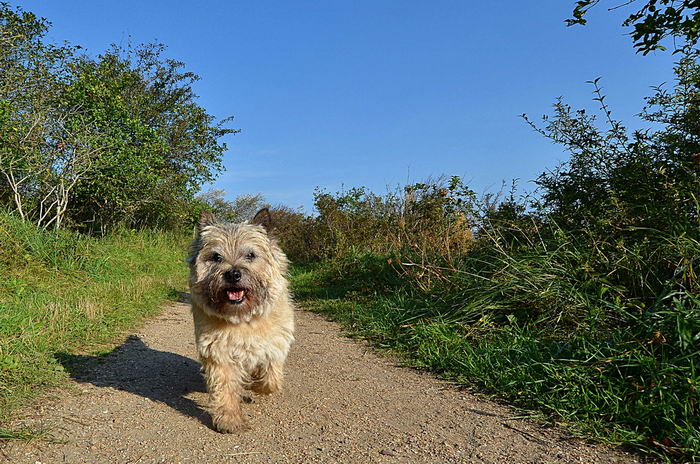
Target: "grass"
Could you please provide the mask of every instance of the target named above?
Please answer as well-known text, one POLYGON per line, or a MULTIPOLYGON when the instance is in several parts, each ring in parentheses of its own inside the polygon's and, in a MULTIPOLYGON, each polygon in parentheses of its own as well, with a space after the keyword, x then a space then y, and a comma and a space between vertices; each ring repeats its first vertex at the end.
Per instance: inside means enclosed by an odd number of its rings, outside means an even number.
POLYGON ((541 414, 576 434, 615 445, 624 445, 669 460, 697 460, 700 456, 700 420, 698 416, 700 375, 698 344, 700 324, 700 299, 692 293, 674 292, 659 298, 656 305, 641 312, 610 291, 601 291, 601 282, 587 282, 574 272, 579 266, 570 249, 561 246, 555 250, 563 256, 539 255, 531 248, 524 254, 498 258, 498 254, 465 260, 453 274, 442 273, 443 280, 425 287, 409 275, 399 275, 386 257, 365 254, 346 259, 294 267, 291 277, 296 298, 304 306, 341 323, 351 335, 361 337, 404 358, 408 364, 433 372, 458 384, 500 397, 521 408, 541 414))
MULTIPOLYGON (((42 389, 59 384, 68 377, 57 357, 57 353, 95 350, 102 344, 113 342, 117 336, 155 313, 165 301, 175 299, 178 290, 185 287, 186 269, 184 260, 186 237, 172 233, 121 231, 100 239, 93 238, 66 231, 54 232, 43 231, 6 213, 0 213, 0 272, 4 278, 0 281, 0 424, 7 423, 13 411, 29 403, 42 389)), ((37 431, 0 429, 0 439, 24 439, 36 436, 37 431)))

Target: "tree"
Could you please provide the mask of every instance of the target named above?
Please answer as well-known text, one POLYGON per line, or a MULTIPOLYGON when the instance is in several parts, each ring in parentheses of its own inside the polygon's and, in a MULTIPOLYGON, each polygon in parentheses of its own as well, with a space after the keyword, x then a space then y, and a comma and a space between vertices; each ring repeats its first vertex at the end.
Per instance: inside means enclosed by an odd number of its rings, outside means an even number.
POLYGON ((223 168, 222 158, 227 146, 220 138, 238 131, 225 127, 230 118, 218 121, 197 103, 192 84, 200 77, 184 70, 184 63, 163 57, 165 47, 160 43, 125 48, 114 46, 98 57, 78 56, 79 47, 46 43, 44 37, 51 23, 30 13, 0 2, 0 204, 12 207, 22 218, 46 227, 60 228, 66 223, 89 232, 102 232, 118 224, 130 227, 174 227, 189 220, 194 197, 204 183, 212 181, 223 168))
MULTIPOLYGON (((128 49, 114 47, 95 59, 83 57, 73 67, 73 79, 62 103, 67 106, 81 105, 82 116, 98 127, 101 146, 110 147, 96 159, 93 173, 75 187, 75 198, 70 214, 76 223, 91 224, 90 229, 103 228, 119 222, 132 226, 170 227, 188 216, 186 205, 205 182, 212 181, 223 168, 221 160, 227 146, 219 141, 223 135, 238 132, 224 127, 228 119, 218 122, 196 103, 191 84, 199 78, 195 74, 182 71, 183 63, 162 57, 165 47, 159 43, 128 49)), ((77 118, 76 126, 83 123, 77 118)))
MULTIPOLYGON (((700 0, 643 0, 647 2, 638 10, 630 14, 622 25, 633 28, 630 34, 637 51, 645 55, 652 51, 666 49, 661 43, 665 38, 670 37, 681 40, 683 45, 675 49, 673 53, 694 47, 700 37, 700 0)), ((586 16, 589 10, 599 4, 601 0, 578 0, 572 13, 573 17, 566 20, 567 25, 585 25, 587 21, 586 16)), ((608 9, 610 10, 617 9, 633 4, 636 0, 619 1, 623 2, 608 9)))
POLYGON ((73 60, 78 47, 58 46, 44 43, 42 39, 49 26, 48 22, 18 8, 13 10, 5 2, 0 5, 0 201, 14 206, 21 218, 32 220, 42 227, 61 227, 72 190, 88 171, 92 156, 103 148, 92 143, 92 126, 88 124, 76 125, 73 130, 66 125, 67 120, 76 116, 79 111, 75 105, 58 108, 55 103, 66 85, 66 65, 73 60))

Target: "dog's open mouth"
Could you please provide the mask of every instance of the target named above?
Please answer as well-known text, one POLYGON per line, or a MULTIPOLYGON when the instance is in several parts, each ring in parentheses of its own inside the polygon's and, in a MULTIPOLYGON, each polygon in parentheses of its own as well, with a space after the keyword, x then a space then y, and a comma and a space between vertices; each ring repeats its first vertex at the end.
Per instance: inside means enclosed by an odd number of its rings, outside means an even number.
POLYGON ((227 298, 229 303, 235 304, 239 304, 243 302, 245 298, 246 294, 246 289, 232 289, 226 291, 227 298))

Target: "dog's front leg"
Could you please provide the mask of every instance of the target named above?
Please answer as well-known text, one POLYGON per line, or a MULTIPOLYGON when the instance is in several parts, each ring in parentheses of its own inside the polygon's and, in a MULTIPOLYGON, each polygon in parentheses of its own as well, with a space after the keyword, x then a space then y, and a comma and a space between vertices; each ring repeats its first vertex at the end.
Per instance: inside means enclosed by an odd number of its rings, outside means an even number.
POLYGON ((211 417, 214 428, 223 433, 233 433, 242 431, 246 429, 240 405, 243 385, 243 372, 240 366, 234 362, 218 362, 211 360, 203 360, 204 373, 209 395, 211 417))
POLYGON ((269 394, 277 392, 282 389, 283 381, 283 364, 278 362, 271 362, 259 371, 252 386, 252 390, 260 394, 269 394))

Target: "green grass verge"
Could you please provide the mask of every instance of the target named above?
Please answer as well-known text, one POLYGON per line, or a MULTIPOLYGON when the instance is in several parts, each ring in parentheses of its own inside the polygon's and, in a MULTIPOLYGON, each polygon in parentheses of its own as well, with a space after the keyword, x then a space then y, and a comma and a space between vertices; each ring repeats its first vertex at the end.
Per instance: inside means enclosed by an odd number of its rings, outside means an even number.
MULTIPOLYGON (((184 261, 186 237, 172 233, 121 231, 100 239, 93 238, 66 231, 56 232, 43 231, 8 214, 0 212, 0 349, 0 424, 5 423, 16 408, 27 404, 43 388, 60 384, 68 375, 58 361, 57 353, 94 350, 102 344, 114 342, 116 337, 157 312, 164 302, 177 298, 177 291, 186 288, 186 271, 184 261)), ((0 429, 0 439, 23 439, 35 437, 36 431, 0 429)))
MULTIPOLYGON (((696 358, 686 359, 672 348, 671 328, 659 327, 670 340, 657 344, 652 338, 638 341, 638 328, 622 327, 600 336, 594 326, 564 334, 533 324, 520 324, 514 316, 496 325, 487 315, 480 320, 460 321, 452 307, 440 313, 447 301, 436 301, 435 295, 426 295, 397 277, 383 258, 365 258, 351 262, 352 269, 333 263, 293 267, 291 277, 296 299, 302 306, 341 323, 351 335, 363 338, 402 357, 409 365, 430 370, 441 377, 509 401, 513 405, 541 414, 576 434, 616 445, 623 445, 673 461, 694 460, 700 456, 700 434, 696 412, 699 376, 696 358)), ((674 302, 672 320, 681 325, 683 317, 696 318, 700 301, 690 296, 688 300, 674 302)), ((471 290, 475 299, 490 308, 498 307, 499 294, 478 288, 476 283, 471 290)))

